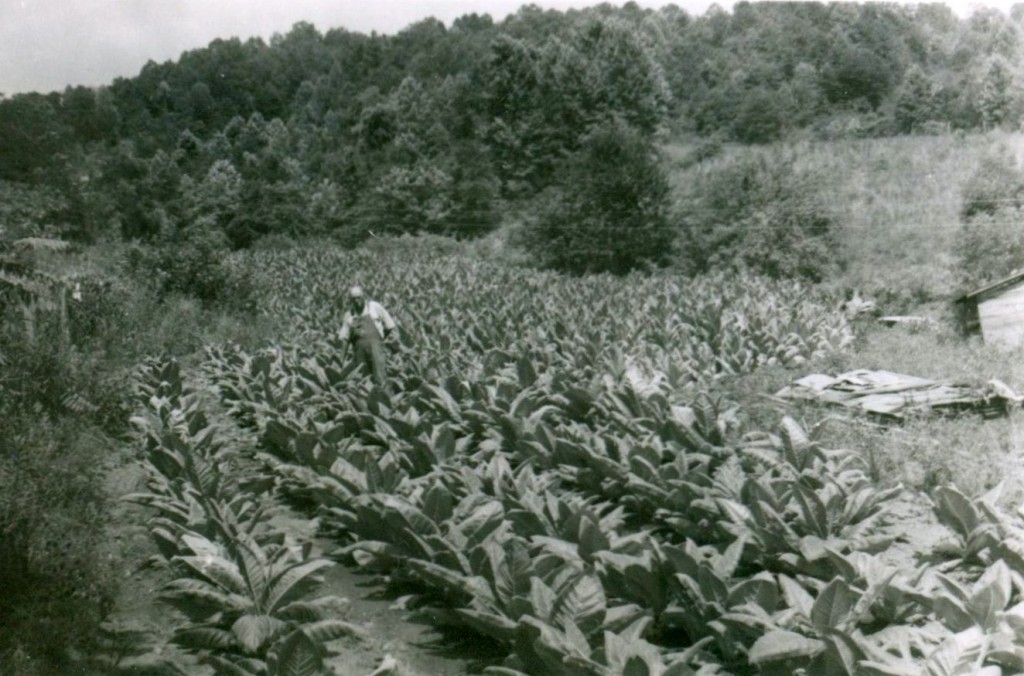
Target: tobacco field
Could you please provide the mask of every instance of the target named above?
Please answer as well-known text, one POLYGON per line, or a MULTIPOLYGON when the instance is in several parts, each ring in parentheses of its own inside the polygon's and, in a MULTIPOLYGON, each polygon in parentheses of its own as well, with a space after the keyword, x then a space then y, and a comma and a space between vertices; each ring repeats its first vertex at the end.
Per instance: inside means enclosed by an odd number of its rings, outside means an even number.
POLYGON ((176 610, 174 641, 218 674, 324 674, 337 639, 361 631, 338 614, 339 598, 318 593, 324 570, 340 564, 374 573, 381 586, 405 590, 409 618, 491 643, 502 657, 481 669, 492 675, 667 676, 727 674, 983 675, 1024 672, 1024 517, 998 506, 998 490, 972 500, 949 484, 932 490, 932 508, 950 535, 943 551, 922 552, 916 569, 892 563, 886 513, 902 489, 873 484, 859 451, 823 448, 793 418, 781 416, 773 430, 743 430, 734 405, 710 393, 715 379, 773 364, 795 366, 851 346, 854 331, 834 302, 803 284, 724 275, 687 280, 672 276, 567 278, 440 254, 295 250, 252 254, 263 283, 259 307, 291 318, 291 337, 277 345, 249 352, 231 344, 209 346, 198 369, 154 358, 139 371, 136 423, 147 488, 127 498, 150 509, 150 533, 171 578, 159 598, 176 610), (344 362, 337 337, 346 288, 357 281, 392 311, 401 329, 389 359, 389 393, 344 362), (337 547, 325 557, 268 518, 268 507, 284 502, 308 516, 337 547))

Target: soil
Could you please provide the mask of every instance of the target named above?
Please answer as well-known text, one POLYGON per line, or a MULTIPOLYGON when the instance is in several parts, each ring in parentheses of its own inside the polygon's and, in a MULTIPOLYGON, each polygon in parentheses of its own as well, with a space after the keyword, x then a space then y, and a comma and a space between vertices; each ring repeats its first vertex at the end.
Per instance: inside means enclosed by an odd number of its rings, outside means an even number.
POLYGON ((938 522, 925 496, 907 489, 892 503, 887 512, 886 525, 880 529, 879 534, 895 538, 893 543, 879 555, 885 563, 903 570, 913 570, 921 563, 920 558, 924 553, 935 551, 936 545, 948 541, 952 542, 952 533, 938 522))
POLYGON ((170 609, 160 605, 157 599, 160 589, 169 579, 165 571, 147 563, 157 552, 145 522, 149 515, 144 508, 122 501, 123 496, 144 490, 145 474, 141 463, 129 457, 126 450, 108 474, 107 487, 112 500, 116 501, 111 512, 109 529, 112 543, 112 555, 122 574, 113 610, 106 623, 112 637, 109 654, 99 656, 106 673, 129 674, 156 674, 169 673, 169 664, 181 665, 188 673, 203 673, 203 668, 190 656, 178 649, 168 641, 178 620, 170 609))

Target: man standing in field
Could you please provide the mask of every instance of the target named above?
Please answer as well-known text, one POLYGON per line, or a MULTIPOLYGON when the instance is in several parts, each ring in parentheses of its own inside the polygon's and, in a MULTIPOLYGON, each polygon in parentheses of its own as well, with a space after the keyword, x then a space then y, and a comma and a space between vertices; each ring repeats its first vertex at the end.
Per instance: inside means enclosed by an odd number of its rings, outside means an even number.
POLYGON ((362 288, 358 285, 349 288, 349 310, 344 314, 343 322, 338 334, 341 341, 354 349, 356 362, 372 375, 374 381, 381 389, 386 385, 386 364, 384 348, 384 340, 396 329, 396 323, 387 311, 381 304, 367 298, 362 288))

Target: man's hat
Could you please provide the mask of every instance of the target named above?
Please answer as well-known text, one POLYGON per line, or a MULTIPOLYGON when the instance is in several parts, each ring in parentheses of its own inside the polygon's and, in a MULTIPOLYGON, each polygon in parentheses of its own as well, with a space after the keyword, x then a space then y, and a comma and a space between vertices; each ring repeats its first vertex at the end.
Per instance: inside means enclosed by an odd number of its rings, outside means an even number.
POLYGON ((364 297, 364 292, 361 286, 355 285, 350 288, 349 293, 349 297, 353 299, 360 298, 364 297))

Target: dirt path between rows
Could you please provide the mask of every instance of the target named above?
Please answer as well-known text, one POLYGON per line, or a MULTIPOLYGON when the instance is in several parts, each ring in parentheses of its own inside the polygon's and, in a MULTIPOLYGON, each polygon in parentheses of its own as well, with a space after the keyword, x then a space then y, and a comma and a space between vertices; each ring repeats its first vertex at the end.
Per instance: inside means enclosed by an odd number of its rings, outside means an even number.
POLYGON ((919 555, 934 551, 939 543, 952 540, 952 533, 939 523, 925 495, 905 489, 887 509, 885 520, 887 524, 880 528, 878 534, 895 538, 892 544, 879 555, 886 564, 909 571, 919 566, 919 555))

